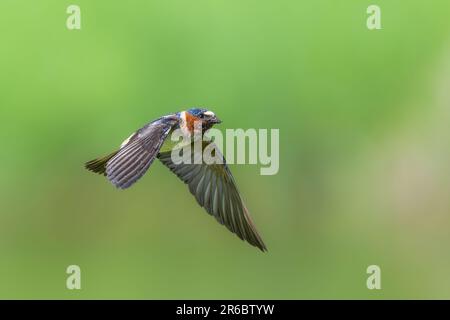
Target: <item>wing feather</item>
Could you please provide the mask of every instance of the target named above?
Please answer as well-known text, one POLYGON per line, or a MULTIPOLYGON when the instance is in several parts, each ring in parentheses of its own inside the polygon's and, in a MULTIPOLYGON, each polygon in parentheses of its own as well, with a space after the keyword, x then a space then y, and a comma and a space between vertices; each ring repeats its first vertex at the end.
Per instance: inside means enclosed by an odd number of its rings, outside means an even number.
MULTIPOLYGON (((226 164, 224 158, 221 164, 192 163, 190 164, 175 164, 171 159, 171 151, 158 153, 159 160, 188 185, 190 191, 201 206, 210 214, 214 216, 219 223, 223 224, 232 232, 242 239, 257 247, 263 251, 267 250, 265 245, 252 221, 238 190, 231 172, 226 164)), ((195 150, 192 143, 190 150, 191 150, 191 159, 198 159, 199 155, 195 150)), ((206 146, 213 142, 203 142, 203 151, 206 146)), ((218 152, 217 148, 214 149, 218 152)))
POLYGON ((176 117, 164 117, 150 123, 137 131, 121 148, 114 157, 106 163, 106 177, 117 187, 123 189, 128 188, 144 175, 156 157, 168 134, 177 121, 176 117))

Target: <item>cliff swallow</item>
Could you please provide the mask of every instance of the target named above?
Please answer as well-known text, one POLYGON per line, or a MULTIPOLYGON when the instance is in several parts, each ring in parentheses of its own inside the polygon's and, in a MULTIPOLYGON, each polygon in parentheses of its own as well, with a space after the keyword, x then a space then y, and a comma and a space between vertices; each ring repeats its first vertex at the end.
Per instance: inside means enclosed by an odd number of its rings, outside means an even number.
MULTIPOLYGON (((106 176, 108 180, 118 188, 125 189, 132 185, 145 174, 156 157, 185 183, 199 204, 220 223, 224 225, 240 238, 263 251, 267 249, 252 220, 239 192, 231 172, 218 148, 214 149, 222 159, 221 163, 206 164, 205 162, 181 163, 175 163, 171 157, 173 146, 171 139, 166 139, 177 129, 181 129, 182 134, 186 136, 193 136, 197 124, 201 123, 201 135, 215 124, 222 123, 211 110, 199 108, 194 108, 164 116, 149 123, 134 133, 122 143, 119 149, 104 157, 88 161, 84 166, 89 170, 106 176)), ((198 152, 192 139, 190 151, 190 156, 195 158, 198 152)), ((213 144, 212 140, 202 139, 201 144, 202 152, 209 145, 213 144)))

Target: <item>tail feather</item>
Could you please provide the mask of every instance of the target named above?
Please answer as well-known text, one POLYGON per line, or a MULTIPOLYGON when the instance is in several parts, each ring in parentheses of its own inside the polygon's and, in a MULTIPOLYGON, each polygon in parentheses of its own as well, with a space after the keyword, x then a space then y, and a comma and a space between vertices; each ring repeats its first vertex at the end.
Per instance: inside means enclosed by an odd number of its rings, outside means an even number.
POLYGON ((109 160, 115 156, 118 152, 119 151, 116 151, 106 156, 89 161, 85 163, 85 167, 86 169, 96 173, 106 175, 106 165, 109 160))

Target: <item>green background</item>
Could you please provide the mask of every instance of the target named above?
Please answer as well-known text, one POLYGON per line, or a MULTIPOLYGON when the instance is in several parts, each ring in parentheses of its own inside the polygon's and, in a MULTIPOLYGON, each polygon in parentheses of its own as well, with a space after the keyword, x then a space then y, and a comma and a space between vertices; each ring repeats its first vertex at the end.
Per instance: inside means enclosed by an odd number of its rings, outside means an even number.
POLYGON ((425 1, 247 0, 143 1, 46 1, 0 0, 0 138, 0 298, 230 298, 241 299, 287 298, 450 298, 450 18, 450 3, 446 0, 425 1), (280 170, 276 176, 261 176, 257 165, 232 165, 239 188, 270 251, 264 254, 237 239, 200 208, 182 183, 157 161, 145 177, 131 189, 118 191, 103 178, 85 171, 82 163, 114 150, 130 133, 152 119, 193 106, 207 106, 224 121, 218 128, 280 128, 280 170), (382 9, 382 30, 370 31, 366 28, 366 8, 374 2, 382 9), (81 266, 82 290, 66 290, 66 267, 72 264, 81 266), (71 4, 80 5, 82 30, 69 31, 66 27, 66 7, 71 4), (381 266, 382 290, 366 289, 366 267, 373 264, 381 266))

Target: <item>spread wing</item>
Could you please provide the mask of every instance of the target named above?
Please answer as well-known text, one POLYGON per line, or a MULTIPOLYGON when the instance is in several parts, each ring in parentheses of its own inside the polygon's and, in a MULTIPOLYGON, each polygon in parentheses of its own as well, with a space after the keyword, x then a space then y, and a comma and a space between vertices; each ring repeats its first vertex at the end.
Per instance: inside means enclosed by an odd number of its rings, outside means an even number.
POLYGON ((159 119, 152 122, 140 129, 124 142, 119 150, 106 164, 105 169, 105 173, 108 179, 117 187, 123 189, 128 188, 143 176, 154 160, 172 127, 178 122, 177 118, 168 116, 159 119))
MULTIPOLYGON (((239 193, 236 184, 223 156, 215 145, 210 145, 216 153, 216 157, 223 159, 222 163, 205 164, 202 160, 202 164, 197 164, 193 161, 189 164, 182 163, 177 165, 171 160, 171 151, 160 153, 158 156, 159 160, 188 185, 190 191, 194 196, 199 204, 206 209, 207 212, 215 217, 219 223, 223 224, 232 232, 247 242, 263 251, 267 250, 263 241, 257 231, 255 226, 239 193)), ((192 144, 190 149, 191 155, 191 159, 198 157, 192 144)), ((203 151, 211 142, 202 142, 203 151)), ((181 156, 184 151, 180 151, 181 156)))

